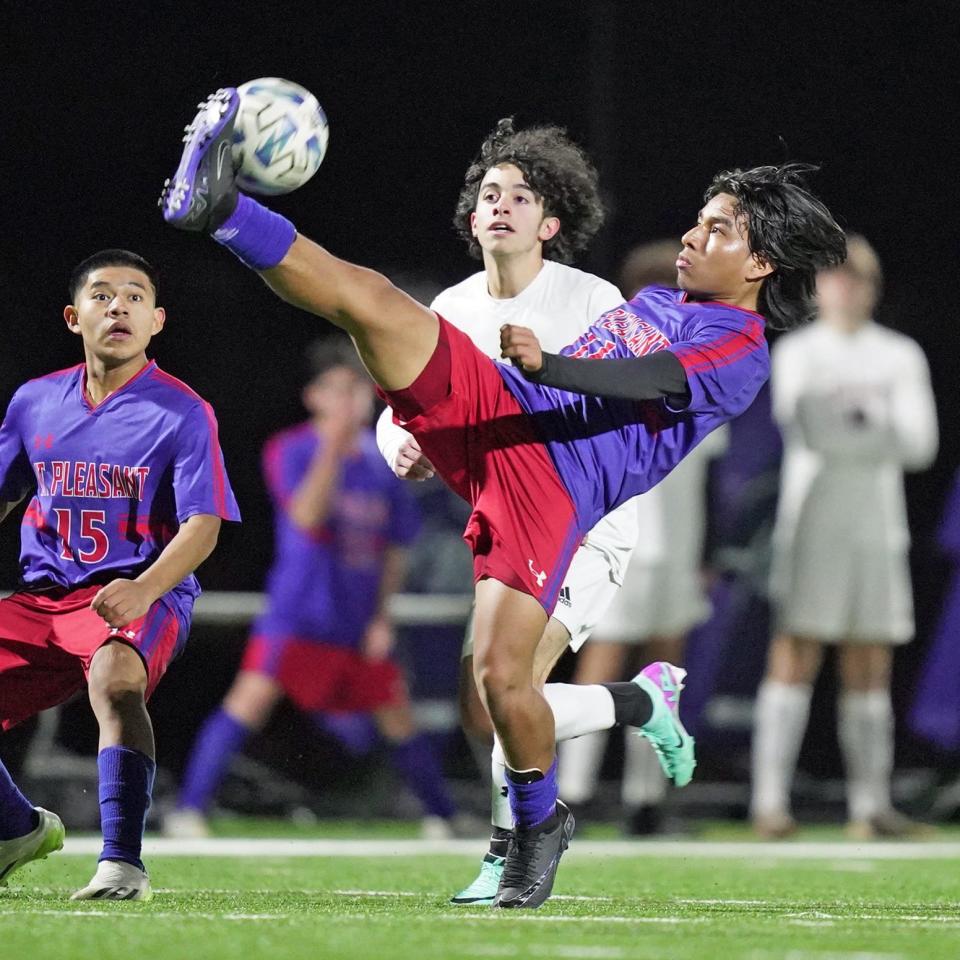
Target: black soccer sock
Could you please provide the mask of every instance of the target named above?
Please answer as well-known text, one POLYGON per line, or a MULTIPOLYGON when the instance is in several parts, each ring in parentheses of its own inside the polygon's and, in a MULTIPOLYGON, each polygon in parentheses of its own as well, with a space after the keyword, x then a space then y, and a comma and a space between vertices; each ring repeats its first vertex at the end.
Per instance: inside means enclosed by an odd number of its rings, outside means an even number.
POLYGON ((487 856, 491 858, 505 858, 507 854, 510 840, 512 836, 511 830, 494 826, 490 837, 489 848, 487 856))
POLYGON ((647 692, 633 682, 617 682, 600 684, 609 691, 613 699, 614 705, 615 725, 620 726, 642 726, 651 718, 653 710, 653 703, 647 692))

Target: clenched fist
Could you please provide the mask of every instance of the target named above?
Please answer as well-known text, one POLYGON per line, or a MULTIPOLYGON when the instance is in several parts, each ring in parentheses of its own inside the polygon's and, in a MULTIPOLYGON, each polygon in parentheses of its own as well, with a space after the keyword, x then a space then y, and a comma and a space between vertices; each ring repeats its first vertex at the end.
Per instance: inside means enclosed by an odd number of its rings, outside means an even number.
POLYGON ((510 324, 505 324, 500 329, 501 355, 504 359, 508 359, 525 372, 535 373, 543 367, 542 350, 538 339, 531 329, 510 324))

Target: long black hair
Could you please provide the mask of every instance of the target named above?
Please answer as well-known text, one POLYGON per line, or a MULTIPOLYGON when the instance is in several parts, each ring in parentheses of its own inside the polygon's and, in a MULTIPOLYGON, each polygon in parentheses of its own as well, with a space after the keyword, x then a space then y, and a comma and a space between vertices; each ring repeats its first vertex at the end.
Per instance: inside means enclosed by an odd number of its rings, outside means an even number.
POLYGON ((746 170, 735 169, 717 174, 705 192, 705 201, 721 193, 732 195, 736 199, 735 214, 744 218, 748 232, 750 250, 773 267, 773 273, 763 279, 757 307, 772 329, 790 329, 809 320, 813 316, 816 274, 818 270, 840 264, 846 259, 846 242, 844 233, 824 204, 811 193, 804 182, 805 175, 819 168, 808 164, 788 163, 780 166, 761 166, 746 170))
POLYGON ((482 144, 479 154, 467 170, 454 217, 454 224, 459 234, 467 243, 471 255, 480 258, 483 252, 470 230, 470 215, 476 208, 480 185, 487 171, 493 167, 512 164, 522 172, 527 183, 542 202, 545 215, 559 218, 561 230, 543 245, 544 257, 564 263, 571 262, 575 254, 583 250, 601 227, 604 219, 604 210, 599 191, 597 172, 583 150, 568 137, 564 129, 556 126, 534 126, 520 130, 515 130, 513 118, 503 118, 482 144))

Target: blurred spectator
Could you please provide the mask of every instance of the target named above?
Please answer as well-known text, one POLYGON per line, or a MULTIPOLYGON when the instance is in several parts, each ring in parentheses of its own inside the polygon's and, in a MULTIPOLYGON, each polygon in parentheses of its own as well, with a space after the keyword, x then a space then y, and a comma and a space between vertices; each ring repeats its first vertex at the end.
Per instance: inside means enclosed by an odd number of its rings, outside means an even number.
POLYGON ((785 447, 771 583, 777 626, 756 701, 751 810, 755 831, 764 838, 785 837, 795 829, 789 802, 790 788, 809 715, 812 689, 821 665, 823 644, 838 644, 839 738, 847 776, 848 832, 856 838, 910 835, 917 827, 892 807, 890 785, 893 763, 893 714, 890 692, 893 647, 911 640, 915 628, 908 562, 909 542, 902 473, 929 467, 937 451, 936 414, 926 359, 916 342, 871 320, 881 289, 881 268, 875 252, 862 237, 851 236, 846 264, 818 276, 818 317, 810 326, 782 337, 773 349, 772 380, 774 415, 783 430, 785 447))
POLYGON ((268 577, 268 608, 254 626, 240 670, 221 707, 207 719, 192 750, 176 809, 165 819, 164 830, 169 834, 194 836, 206 833, 205 815, 231 763, 251 733, 260 731, 284 695, 307 714, 363 711, 372 716, 401 776, 423 805, 425 834, 446 834, 455 813, 430 741, 416 730, 403 675, 392 657, 394 629, 387 612, 387 601, 402 585, 406 550, 418 530, 419 516, 405 487, 394 478, 381 459, 370 424, 375 392, 349 340, 337 334, 311 349, 312 378, 301 395, 310 420, 272 436, 264 448, 264 473, 276 510, 275 560, 268 577))

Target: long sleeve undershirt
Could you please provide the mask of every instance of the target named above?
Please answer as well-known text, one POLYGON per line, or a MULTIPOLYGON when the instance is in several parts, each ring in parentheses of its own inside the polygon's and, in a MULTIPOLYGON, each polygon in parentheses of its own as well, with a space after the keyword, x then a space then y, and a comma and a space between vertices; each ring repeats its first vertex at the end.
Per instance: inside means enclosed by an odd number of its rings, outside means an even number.
POLYGON ((583 394, 633 400, 643 400, 667 398, 673 408, 682 408, 691 398, 685 370, 675 354, 665 349, 640 357, 593 360, 578 359, 544 352, 542 356, 542 368, 536 372, 523 371, 526 378, 531 381, 583 394))

